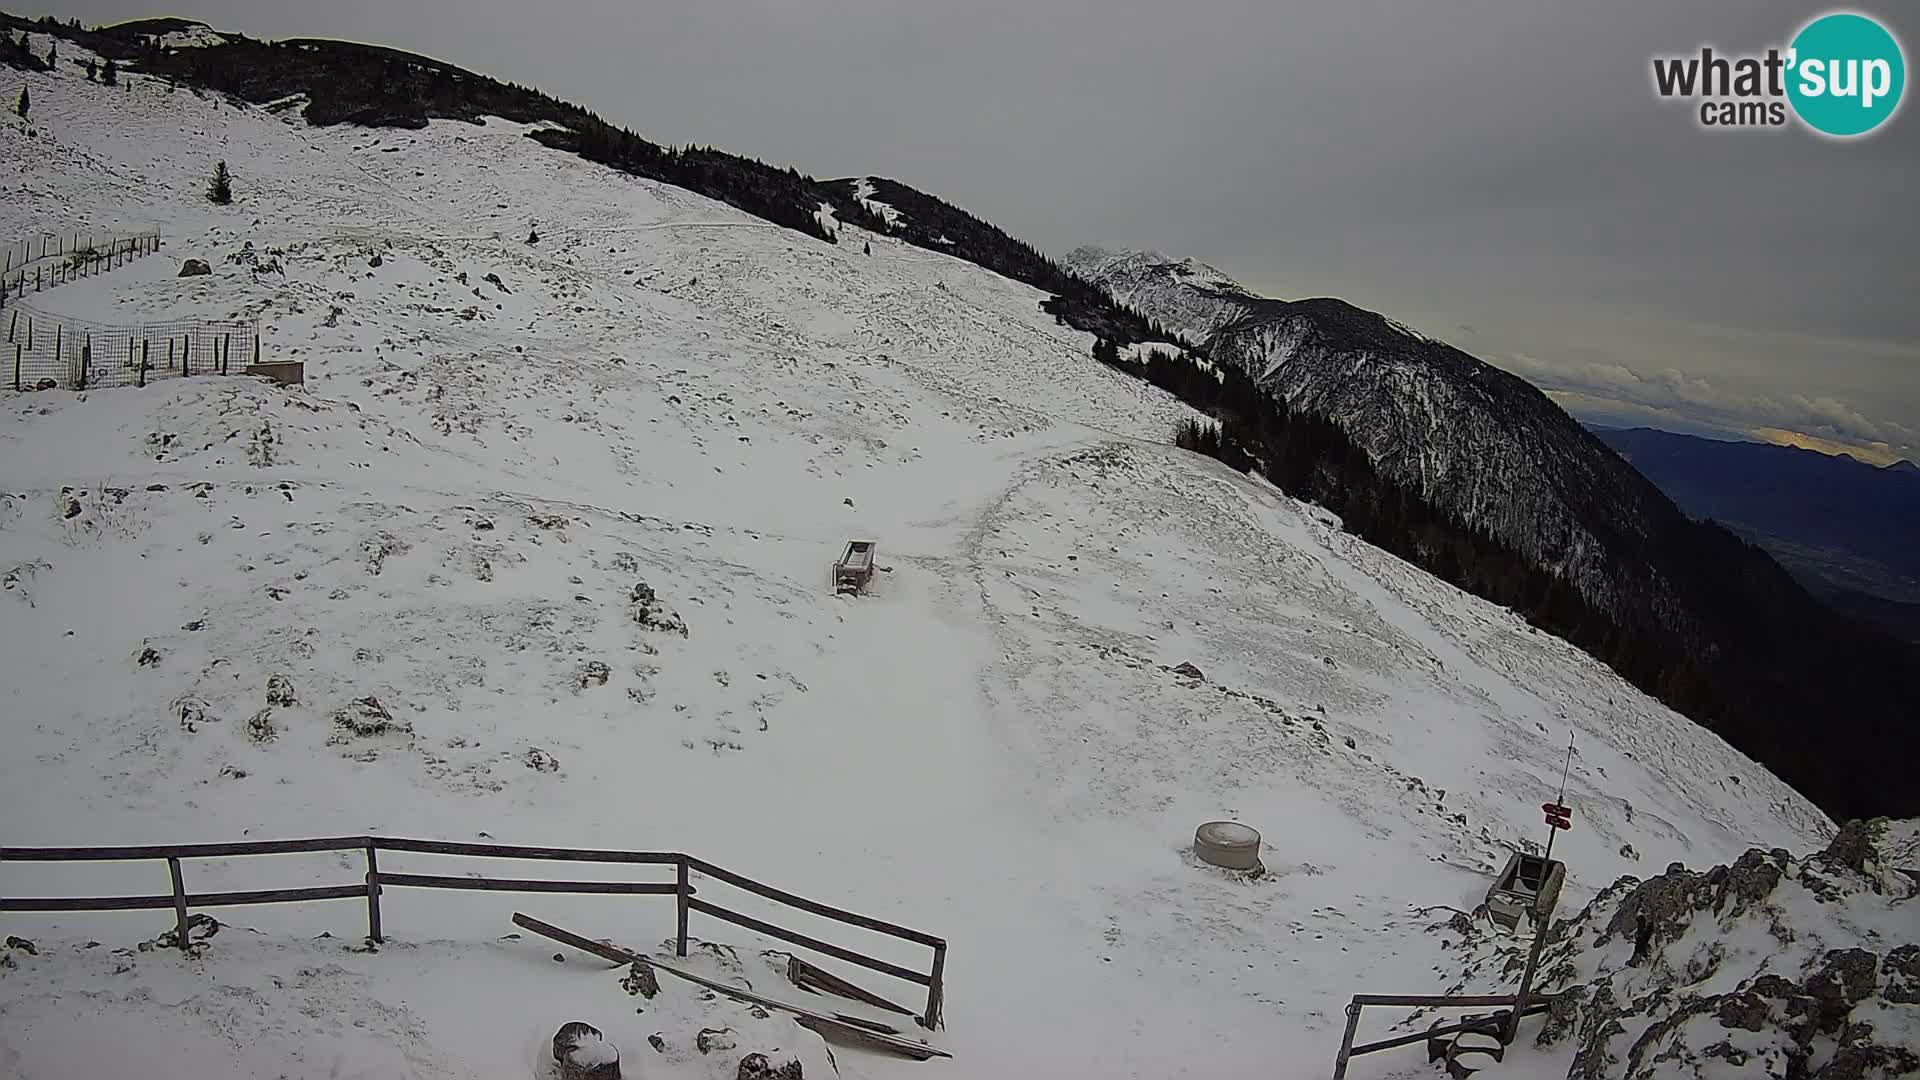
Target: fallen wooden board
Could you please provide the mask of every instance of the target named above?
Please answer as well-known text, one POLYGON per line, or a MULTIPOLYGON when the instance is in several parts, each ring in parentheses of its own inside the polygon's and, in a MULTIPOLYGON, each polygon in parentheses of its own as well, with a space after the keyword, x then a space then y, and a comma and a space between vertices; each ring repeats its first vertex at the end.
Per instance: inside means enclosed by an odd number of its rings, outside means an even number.
POLYGON ((621 965, 637 963, 743 1001, 794 1014, 800 1023, 824 1037, 834 1036, 853 1043, 869 1046, 921 1060, 935 1057, 952 1058, 951 1054, 925 1043, 874 1030, 866 1026, 872 1022, 829 1015, 749 992, 681 970, 644 955, 570 932, 516 912, 511 919, 515 925, 621 965))
POLYGON ((914 1016, 912 1010, 896 1004, 857 985, 840 978, 796 956, 790 955, 787 973, 790 980, 799 988, 813 992, 831 994, 906 1016, 914 1016))

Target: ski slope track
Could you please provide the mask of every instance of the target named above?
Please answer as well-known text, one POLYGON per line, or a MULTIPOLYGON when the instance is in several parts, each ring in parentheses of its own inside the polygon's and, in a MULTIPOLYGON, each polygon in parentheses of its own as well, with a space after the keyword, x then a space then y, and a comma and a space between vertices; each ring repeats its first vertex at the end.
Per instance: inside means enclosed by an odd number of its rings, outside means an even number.
MULTIPOLYGON (((1534 841, 1572 736, 1569 911, 1621 877, 1734 860, 1750 847, 1818 850, 1834 823, 1720 738, 1655 703, 1573 648, 1350 537, 1330 515, 1165 443, 1184 406, 1093 361, 1092 341, 1039 311, 1040 293, 969 264, 846 227, 837 246, 538 145, 520 124, 437 122, 419 131, 320 128, 128 74, 112 89, 65 71, 31 75, 32 120, 0 123, 0 236, 160 229, 162 254, 28 298, 37 311, 113 325, 171 318, 258 318, 267 359, 304 361, 304 387, 236 377, 154 378, 145 388, 0 394, 0 845, 134 844, 367 834, 691 852, 779 887, 947 938, 945 1061, 910 1062, 825 1043, 783 1018, 674 987, 637 999, 605 965, 509 934, 513 909, 643 950, 673 934, 673 904, 658 897, 554 897, 394 890, 385 901, 386 946, 365 948, 357 903, 231 908, 193 956, 149 946, 172 913, 6 915, 0 979, 0 1076, 520 1078, 547 1074, 546 1040, 576 1018, 603 1030, 631 1078, 730 1078, 748 1051, 819 1077, 1298 1077, 1328 1068, 1352 992, 1438 992, 1459 976, 1432 912, 1474 906, 1512 846, 1534 841), (1196 825, 1222 817, 1262 830, 1266 875, 1251 880, 1202 865, 1187 852, 1196 825), (827 567, 848 538, 877 539, 881 571, 866 596, 830 596, 827 567), (214 207, 202 191, 217 158, 232 167, 236 202, 214 207), (370 696, 391 716, 386 726, 344 723, 370 696), (211 275, 175 277, 183 258, 206 259, 211 275), (645 620, 632 600, 642 582, 658 596, 645 620)), ((0 864, 0 895, 164 892, 158 864, 0 864)), ((357 881, 358 859, 293 855, 189 863, 192 891, 357 881)), ((764 955, 780 943, 700 918, 704 972, 792 999, 764 955)), ((1427 1075, 1417 1049, 1355 1060, 1354 1077, 1427 1075)), ((803 921, 795 927, 914 964, 907 953, 803 921)), ((1564 1073, 1572 1048, 1530 1056, 1531 1076, 1564 1073)), ((419 855, 382 871, 463 873, 419 855)))

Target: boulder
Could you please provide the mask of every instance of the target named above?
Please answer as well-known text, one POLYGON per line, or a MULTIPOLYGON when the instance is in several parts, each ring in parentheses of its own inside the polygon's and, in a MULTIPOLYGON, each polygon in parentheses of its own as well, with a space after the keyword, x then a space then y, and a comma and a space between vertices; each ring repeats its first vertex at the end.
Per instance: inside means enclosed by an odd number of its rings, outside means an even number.
POLYGON ((617 1048, 607 1042, 599 1029, 580 1021, 573 1021, 561 1026, 552 1039, 552 1053, 562 1080, 620 1080, 621 1075, 617 1048))
POLYGON ((791 1060, 776 1068, 771 1065, 766 1055, 752 1052, 741 1059, 736 1072, 736 1080, 803 1080, 803 1070, 799 1060, 791 1060))
POLYGON ((210 275, 211 267, 206 261, 197 259, 188 259, 183 261, 178 277, 210 275))
POLYGON ((695 1042, 698 1050, 703 1054, 732 1050, 737 1046, 736 1034, 729 1028, 712 1029, 704 1028, 697 1033, 695 1042))

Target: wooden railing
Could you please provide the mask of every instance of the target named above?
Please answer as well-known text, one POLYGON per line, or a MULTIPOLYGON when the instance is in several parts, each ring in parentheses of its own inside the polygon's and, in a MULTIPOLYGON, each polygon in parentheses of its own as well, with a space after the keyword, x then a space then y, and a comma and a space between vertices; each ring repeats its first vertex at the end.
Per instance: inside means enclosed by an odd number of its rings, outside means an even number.
POLYGON ((0 862, 166 861, 172 889, 168 894, 98 897, 0 897, 0 912, 109 911, 173 908, 179 946, 187 949, 189 910, 196 908, 351 899, 365 899, 369 940, 384 941, 379 897, 385 887, 501 891, 674 896, 677 902, 676 956, 687 955, 689 913, 696 912, 926 988, 926 1009, 918 1021, 929 1030, 942 1028, 943 984, 946 941, 932 935, 800 897, 683 853, 535 847, 422 840, 382 836, 354 836, 296 840, 115 847, 0 847, 0 862), (362 851, 367 865, 363 883, 349 885, 203 893, 186 892, 181 860, 312 852, 362 851), (694 872, 801 911, 931 948, 931 967, 924 972, 892 963, 746 915, 698 897, 691 877, 694 872), (674 866, 673 882, 579 881, 452 876, 380 871, 377 854, 382 851, 525 860, 674 866))

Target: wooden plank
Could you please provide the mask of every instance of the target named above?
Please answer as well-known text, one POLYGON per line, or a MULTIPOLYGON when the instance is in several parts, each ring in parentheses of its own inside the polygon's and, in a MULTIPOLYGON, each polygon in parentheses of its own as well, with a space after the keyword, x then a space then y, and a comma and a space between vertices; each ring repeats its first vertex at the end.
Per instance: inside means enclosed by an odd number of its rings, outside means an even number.
POLYGON ((945 946, 943 939, 898 925, 836 908, 757 882, 695 857, 688 857, 693 869, 738 887, 795 908, 853 925, 898 937, 931 947, 945 946))
POLYGON ((837 1039, 844 1042, 895 1053, 923 1061, 933 1057, 952 1058, 951 1054, 936 1049, 928 1045, 876 1032, 870 1032, 854 1025, 802 1015, 796 1017, 796 1023, 818 1034, 823 1038, 837 1039))
POLYGON ((379 885, 475 891, 504 891, 558 893, 651 895, 675 895, 678 887, 672 883, 595 881, 589 882, 542 879, 508 879, 439 875, 426 875, 383 872, 378 875, 379 885))
POLYGON ((187 899, 193 907, 210 907, 302 902, 318 900, 343 899, 363 899, 367 893, 364 884, 355 885, 228 892, 189 895, 187 899))
POLYGON ((815 992, 835 995, 902 1015, 913 1016, 912 1011, 812 964, 797 956, 789 956, 788 977, 799 988, 815 992))
POLYGON ((699 899, 689 899, 690 908, 752 930, 885 974, 924 986, 931 985, 932 976, 872 958, 845 948, 795 932, 699 899))
POLYGON ((174 897, 169 894, 153 896, 86 897, 46 897, 0 898, 0 912, 108 911, 162 909, 174 907, 174 897))
POLYGON ((516 912, 511 919, 516 925, 619 964, 637 963, 743 1001, 794 1014, 801 1023, 825 1037, 829 1035, 922 1060, 935 1056, 951 1058, 951 1054, 927 1044, 871 1030, 837 1017, 829 1016, 788 1003, 749 992, 678 969, 632 951, 594 941, 516 912))
POLYGON ((183 882, 183 876, 181 864, 177 858, 169 858, 167 862, 171 879, 173 900, 177 918, 177 946, 184 951, 189 948, 189 918, 187 900, 183 882))
POLYGON ((366 846, 369 838, 362 836, 302 840, 229 843, 97 847, 0 847, 0 861, 116 861, 175 858, 201 858, 317 851, 357 850, 366 846))
POLYGON ((1487 1006, 1511 1006, 1514 1002, 1514 995, 1389 995, 1359 994, 1353 996, 1352 1002, 1365 1006, 1391 1005, 1476 1007, 1487 1006))
POLYGON ((682 858, 679 853, 538 847, 420 840, 392 837, 371 837, 371 843, 381 850, 502 858, 661 865, 677 864, 682 858))

